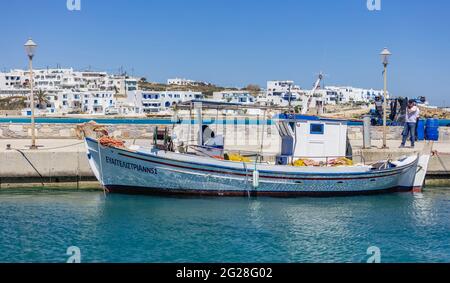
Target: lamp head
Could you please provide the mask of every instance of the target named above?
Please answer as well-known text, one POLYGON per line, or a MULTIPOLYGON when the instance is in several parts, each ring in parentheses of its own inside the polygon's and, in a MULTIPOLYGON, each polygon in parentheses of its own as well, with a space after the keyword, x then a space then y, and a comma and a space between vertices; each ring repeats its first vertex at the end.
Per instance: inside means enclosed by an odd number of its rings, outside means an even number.
POLYGON ((25 50, 27 55, 31 60, 34 57, 37 46, 37 45, 30 37, 27 42, 25 44, 25 50))
POLYGON ((384 48, 382 52, 380 54, 382 61, 383 65, 388 65, 389 63, 389 57, 393 54, 386 48, 384 48))

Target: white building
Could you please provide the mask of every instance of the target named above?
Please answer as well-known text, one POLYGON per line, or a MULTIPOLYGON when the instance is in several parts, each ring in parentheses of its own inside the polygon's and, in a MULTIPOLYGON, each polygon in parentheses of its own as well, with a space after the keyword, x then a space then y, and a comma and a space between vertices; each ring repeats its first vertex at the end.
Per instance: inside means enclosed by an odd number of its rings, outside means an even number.
POLYGON ((315 90, 313 95, 313 100, 316 99, 319 101, 323 101, 324 105, 328 105, 327 104, 331 105, 335 105, 340 103, 340 97, 338 92, 334 90, 328 89, 317 89, 319 90, 315 90))
POLYGON ((326 89, 331 90, 337 92, 339 99, 339 103, 362 102, 370 102, 374 100, 378 96, 383 96, 383 90, 365 89, 361 88, 357 88, 349 86, 327 86, 326 89))
POLYGON ((137 91, 137 102, 141 107, 143 113, 154 113, 166 110, 175 105, 185 102, 205 98, 201 92, 181 91, 137 91))
MULTIPOLYGON (((110 75, 105 72, 81 71, 75 71, 71 68, 64 69, 59 68, 55 69, 39 69, 33 70, 33 79, 35 94, 44 91, 46 95, 47 105, 46 109, 42 104, 38 112, 42 114, 47 113, 53 113, 58 114, 76 112, 84 112, 90 114, 105 114, 106 109, 117 107, 136 108, 127 101, 128 95, 133 95, 138 89, 138 79, 125 76, 110 75), (122 97, 124 101, 117 103, 122 97)), ((29 96, 30 92, 29 87, 29 78, 30 74, 28 70, 13 70, 7 73, 0 73, 0 98, 16 96, 29 96)))
POLYGON ((220 92, 214 92, 213 95, 213 100, 227 102, 231 103, 248 104, 253 104, 257 101, 256 100, 248 91, 224 91, 220 92))
POLYGON ((300 90, 300 87, 294 84, 294 81, 290 81, 288 80, 286 81, 268 81, 267 84, 267 92, 270 93, 287 93, 285 92, 291 91, 300 90))
POLYGON ((82 112, 89 114, 105 114, 106 110, 110 108, 116 108, 116 100, 114 96, 115 95, 113 91, 93 91, 88 93, 84 92, 82 99, 82 112))
POLYGON ((172 79, 168 79, 167 82, 168 85, 185 86, 195 86, 206 85, 210 85, 210 83, 206 82, 196 81, 183 78, 176 78, 172 79))
POLYGON ((60 92, 58 95, 58 111, 62 113, 80 112, 83 111, 83 107, 84 97, 87 94, 84 92, 72 90, 65 90, 67 91, 60 92))
POLYGON ((23 85, 25 81, 24 73, 17 70, 13 70, 7 73, 0 73, 0 89, 4 90, 7 89, 12 89, 19 88, 23 87, 23 85))
POLYGON ((267 92, 265 102, 271 104, 282 106, 285 106, 291 103, 291 105, 298 105, 303 97, 305 96, 305 91, 300 88, 299 86, 294 84, 294 81, 267 81, 267 92))
POLYGON ((301 105, 303 100, 308 101, 310 107, 314 107, 318 103, 325 105, 330 104, 335 105, 333 104, 356 102, 360 102, 367 103, 373 101, 375 97, 384 95, 382 90, 358 88, 347 86, 327 86, 322 88, 317 84, 317 89, 311 90, 303 90, 292 81, 286 80, 288 81, 267 81, 267 93, 265 98, 258 98, 258 101, 263 101, 266 103, 282 106, 287 106, 290 102, 292 106, 301 105))

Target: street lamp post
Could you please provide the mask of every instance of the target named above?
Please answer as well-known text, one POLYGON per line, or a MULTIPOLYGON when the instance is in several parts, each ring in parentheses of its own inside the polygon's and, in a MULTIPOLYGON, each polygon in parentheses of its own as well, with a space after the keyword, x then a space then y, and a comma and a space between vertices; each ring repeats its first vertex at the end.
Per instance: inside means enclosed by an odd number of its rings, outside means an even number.
POLYGON ((32 61, 35 54, 35 51, 37 47, 37 44, 33 42, 33 41, 30 37, 29 39, 25 44, 25 50, 29 59, 29 68, 30 76, 29 80, 30 88, 30 96, 31 118, 31 122, 32 142, 30 148, 31 149, 37 149, 36 143, 35 126, 35 103, 34 99, 33 82, 33 72, 32 61))
POLYGON ((384 67, 384 73, 383 71, 384 77, 384 91, 383 112, 383 148, 387 149, 387 98, 388 100, 387 93, 387 67, 389 63, 389 56, 393 55, 392 54, 387 48, 384 48, 380 55, 381 55, 382 63, 384 67))

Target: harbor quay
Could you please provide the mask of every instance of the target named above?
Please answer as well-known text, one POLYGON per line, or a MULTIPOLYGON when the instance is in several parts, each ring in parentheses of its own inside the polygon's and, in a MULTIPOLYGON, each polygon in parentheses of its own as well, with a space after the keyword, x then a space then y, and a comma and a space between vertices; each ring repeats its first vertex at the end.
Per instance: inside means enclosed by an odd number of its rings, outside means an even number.
MULTIPOLYGON (((29 124, 10 124, 2 123, 0 127, 0 188, 31 187, 93 189, 102 189, 92 172, 87 159, 86 148, 78 129, 79 124, 36 124, 36 133, 38 150, 29 150, 31 132, 29 124)), ((363 126, 349 126, 347 136, 351 145, 354 163, 369 163, 384 159, 393 159, 421 151, 426 142, 418 142, 414 149, 407 148, 403 149, 398 148, 401 142, 402 127, 389 127, 388 135, 388 149, 382 149, 382 127, 371 127, 371 138, 372 143, 370 148, 364 148, 363 141, 363 126)), ((231 125, 210 125, 211 130, 225 136, 225 150, 243 152, 260 147, 265 156, 274 158, 279 147, 275 125, 263 125, 233 124, 231 125)), ((111 136, 124 140, 127 145, 151 146, 153 142, 153 136, 156 128, 167 128, 169 134, 182 139, 190 132, 196 132, 195 125, 164 125, 110 124, 102 125, 111 136)), ((434 154, 431 159, 428 171, 426 185, 431 186, 448 186, 450 182, 450 128, 444 126, 440 131, 440 140, 433 145, 434 154)), ((196 140, 191 140, 194 145, 196 140)))

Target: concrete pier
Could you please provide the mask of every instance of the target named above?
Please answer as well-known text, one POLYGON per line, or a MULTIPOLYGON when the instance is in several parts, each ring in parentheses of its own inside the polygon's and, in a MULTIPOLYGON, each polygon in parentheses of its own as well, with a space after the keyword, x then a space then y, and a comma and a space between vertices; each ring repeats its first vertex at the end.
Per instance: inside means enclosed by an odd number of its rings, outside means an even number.
MULTIPOLYGON (((26 139, 0 139, 0 189, 6 188, 23 187, 41 187, 62 188, 66 187, 83 189, 99 189, 100 186, 92 172, 88 163, 85 146, 83 141, 74 139, 72 140, 67 139, 61 140, 45 139, 37 141, 38 150, 29 150, 30 141, 26 139), (11 149, 6 149, 9 144, 11 149)), ((128 141, 128 144, 138 144, 143 145, 149 141, 143 140, 141 141, 128 141)))
MULTIPOLYGON (((369 163, 388 158, 391 159, 396 159, 406 155, 416 154, 421 152, 426 142, 417 142, 414 149, 406 148, 399 149, 401 141, 397 140, 388 140, 387 144, 388 148, 386 149, 381 149, 382 141, 372 141, 373 145, 371 149, 364 149, 362 143, 357 141, 352 142, 353 153, 355 156, 355 161, 369 163)), ((429 186, 450 186, 450 143, 440 142, 434 142, 433 149, 436 154, 431 157, 427 173, 426 184, 429 186)))
MULTIPOLYGON (((88 164, 85 146, 82 140, 77 139, 78 133, 76 124, 37 124, 37 133, 39 149, 34 151, 29 150, 31 132, 28 124, 4 123, 0 125, 0 188, 29 185, 44 186, 65 186, 73 188, 90 187, 100 188, 88 164), (11 149, 7 149, 8 143, 11 149)), ((211 129, 215 131, 217 135, 224 135, 226 149, 248 151, 262 150, 264 154, 274 156, 279 150, 279 136, 275 126, 238 124, 233 123, 224 125, 212 125, 211 129)), ((389 158, 395 158, 420 152, 425 142, 418 142, 415 149, 399 149, 402 127, 388 127, 388 150, 381 150, 382 127, 370 127, 371 142, 372 148, 363 149, 363 126, 349 126, 348 133, 348 138, 352 146, 355 161, 368 163, 389 158)), ((450 126, 440 129, 440 141, 433 145, 438 155, 431 157, 427 180, 428 184, 434 184, 450 186, 450 126)), ((108 132, 115 137, 125 140, 127 145, 151 146, 155 125, 131 125, 119 124, 117 125, 104 125, 108 132)), ((195 126, 184 125, 168 126, 169 130, 183 141, 195 138, 196 131, 195 126)))
MULTIPOLYGON (((48 139, 38 140, 39 149, 33 151, 28 149, 30 141, 26 139, 0 139, 0 189, 19 187, 38 187, 91 189, 101 189, 88 164, 84 142, 76 139, 68 139, 60 140, 48 139), (9 143, 11 149, 6 149, 9 143)), ((400 141, 388 141, 389 149, 384 150, 380 149, 381 141, 373 141, 372 149, 363 149, 362 141, 352 141, 353 152, 356 157, 362 155, 366 163, 387 158, 395 158, 420 152, 425 143, 419 142, 415 149, 398 149, 400 141)), ((450 143, 438 142, 433 145, 438 154, 431 158, 427 179, 427 185, 450 186, 450 143)), ((146 145, 150 145, 151 141, 147 140, 126 140, 127 144, 146 145)), ((360 162, 359 158, 355 157, 355 161, 360 162)))

